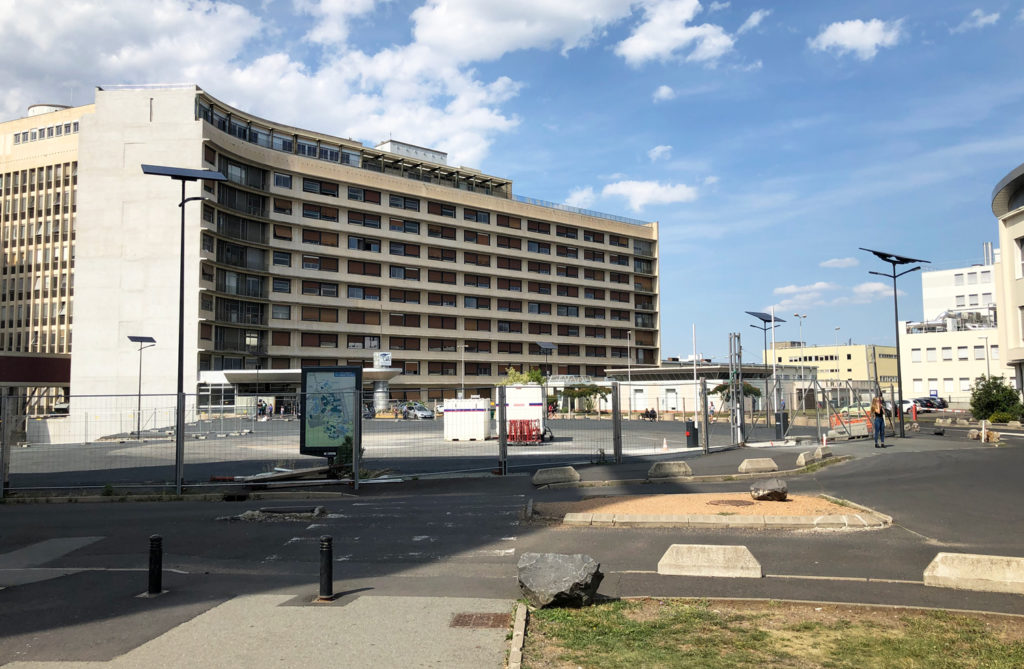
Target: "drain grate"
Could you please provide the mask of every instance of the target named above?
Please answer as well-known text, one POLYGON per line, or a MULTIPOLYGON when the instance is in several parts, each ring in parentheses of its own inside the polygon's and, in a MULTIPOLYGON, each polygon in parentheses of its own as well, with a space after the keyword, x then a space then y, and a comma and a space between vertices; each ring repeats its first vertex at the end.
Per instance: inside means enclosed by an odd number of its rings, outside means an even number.
POLYGON ((749 506, 754 505, 754 501, 742 500, 712 500, 707 503, 711 505, 734 506, 740 507, 741 506, 749 506))
POLYGON ((510 626, 512 617, 510 613, 456 613, 453 617, 449 627, 484 628, 488 629, 495 628, 506 628, 510 626))

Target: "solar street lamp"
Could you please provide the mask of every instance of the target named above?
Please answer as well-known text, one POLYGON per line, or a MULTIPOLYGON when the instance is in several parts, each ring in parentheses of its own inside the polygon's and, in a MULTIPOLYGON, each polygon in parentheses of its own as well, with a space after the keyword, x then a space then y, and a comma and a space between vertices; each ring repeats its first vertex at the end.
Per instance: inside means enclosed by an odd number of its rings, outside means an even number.
POLYGON ((185 266, 185 204, 191 201, 204 200, 202 196, 186 197, 186 183, 200 180, 223 181, 227 179, 220 171, 211 170, 182 168, 142 164, 142 172, 147 175, 164 176, 181 182, 181 199, 178 206, 181 210, 179 271, 178 351, 177 360, 177 398, 175 434, 176 442, 175 486, 178 496, 182 491, 184 452, 185 401, 183 382, 184 356, 184 288, 185 266))
POLYGON ((139 363, 137 403, 137 423, 136 438, 141 440, 141 392, 142 370, 142 351, 147 348, 155 346, 156 340, 148 336, 128 336, 129 341, 139 344, 139 363))

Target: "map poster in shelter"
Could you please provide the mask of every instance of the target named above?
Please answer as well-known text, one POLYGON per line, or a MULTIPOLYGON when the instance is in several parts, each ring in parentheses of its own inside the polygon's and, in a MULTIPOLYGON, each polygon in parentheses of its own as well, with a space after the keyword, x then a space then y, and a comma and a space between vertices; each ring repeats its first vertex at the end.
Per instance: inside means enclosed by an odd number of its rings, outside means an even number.
POLYGON ((362 385, 362 371, 360 367, 314 367, 302 369, 302 419, 300 425, 300 455, 336 456, 339 463, 352 462, 353 446, 358 448, 361 438, 359 401, 362 385))

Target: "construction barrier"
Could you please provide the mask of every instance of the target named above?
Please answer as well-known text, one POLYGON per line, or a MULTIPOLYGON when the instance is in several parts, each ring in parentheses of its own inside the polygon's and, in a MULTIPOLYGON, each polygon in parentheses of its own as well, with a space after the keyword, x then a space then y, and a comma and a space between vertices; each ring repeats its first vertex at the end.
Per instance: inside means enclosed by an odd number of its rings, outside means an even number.
POLYGON ((507 441, 517 443, 540 443, 542 435, 540 420, 518 419, 513 419, 508 421, 508 430, 507 441))

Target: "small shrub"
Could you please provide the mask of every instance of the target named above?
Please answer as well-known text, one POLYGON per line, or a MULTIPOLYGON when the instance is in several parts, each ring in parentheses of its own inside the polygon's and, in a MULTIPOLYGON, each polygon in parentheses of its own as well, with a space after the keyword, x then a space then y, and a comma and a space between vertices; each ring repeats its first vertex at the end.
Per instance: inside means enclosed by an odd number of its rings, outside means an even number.
POLYGON ((1013 420, 1017 420, 1018 414, 1005 411, 996 411, 989 416, 988 420, 993 423, 1007 423, 1013 420))

